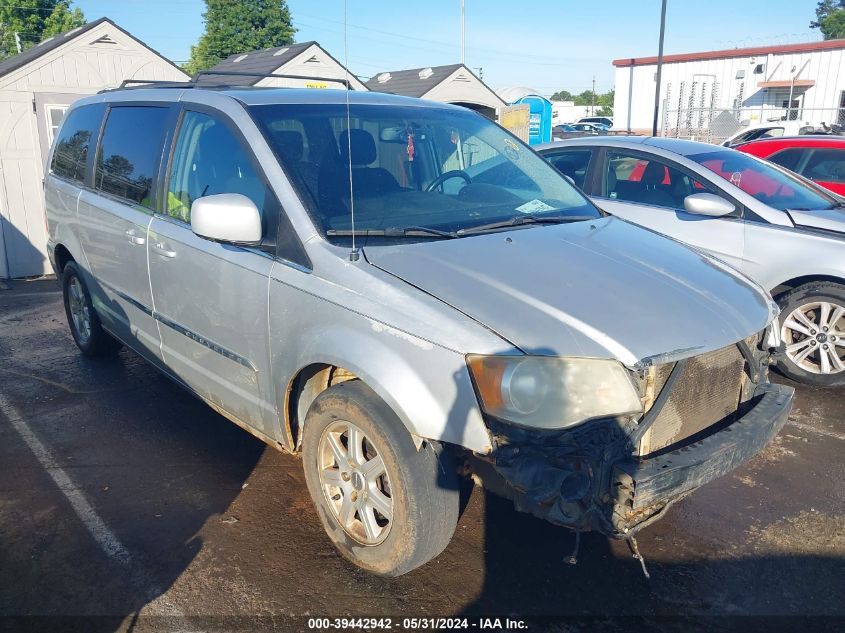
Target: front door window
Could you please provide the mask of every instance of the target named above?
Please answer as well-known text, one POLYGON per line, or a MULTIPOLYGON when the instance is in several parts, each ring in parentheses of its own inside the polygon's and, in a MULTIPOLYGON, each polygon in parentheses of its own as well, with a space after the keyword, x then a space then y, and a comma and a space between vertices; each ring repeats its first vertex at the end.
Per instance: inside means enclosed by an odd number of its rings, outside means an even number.
POLYGON ((251 200, 263 215, 268 195, 268 189, 256 172, 248 155, 239 141, 223 122, 203 113, 188 111, 183 118, 171 165, 166 209, 169 216, 189 223, 191 205, 196 199, 209 195, 228 193, 242 194, 251 200))
POLYGON ((608 156, 608 166, 605 182, 605 197, 615 200, 675 209, 684 209, 684 199, 691 194, 709 191, 705 186, 669 164, 651 157, 647 158, 622 152, 610 152, 608 156))

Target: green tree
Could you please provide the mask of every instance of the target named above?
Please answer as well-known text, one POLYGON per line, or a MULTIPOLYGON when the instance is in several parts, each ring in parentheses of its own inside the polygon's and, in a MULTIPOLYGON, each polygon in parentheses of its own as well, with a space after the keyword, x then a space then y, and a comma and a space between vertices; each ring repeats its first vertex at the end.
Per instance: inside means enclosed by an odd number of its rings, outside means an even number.
POLYGON ((588 105, 592 105, 593 101, 594 94, 592 90, 586 90, 578 95, 574 96, 574 101, 575 105, 583 106, 588 105))
POLYGON ((191 74, 211 68, 230 55, 254 50, 291 44, 296 30, 292 25, 290 13, 285 0, 206 0, 206 10, 203 14, 205 25, 205 31, 196 45, 191 47, 191 59, 185 66, 185 70, 191 74))
POLYGON ((612 89, 606 93, 597 96, 596 101, 597 110, 595 111, 596 116, 612 116, 615 96, 615 91, 612 89))
POLYGON ((573 95, 569 91, 565 90, 560 90, 551 96, 550 100, 555 101, 573 101, 573 95))
POLYGON ((810 23, 810 27, 819 29, 825 40, 845 38, 845 0, 823 0, 817 3, 816 12, 816 20, 810 23))
POLYGON ((84 24, 86 20, 80 8, 71 8, 72 0, 0 0, 0 60, 17 54, 16 33, 20 40, 21 46, 24 50, 39 43, 44 39, 70 30, 84 24))

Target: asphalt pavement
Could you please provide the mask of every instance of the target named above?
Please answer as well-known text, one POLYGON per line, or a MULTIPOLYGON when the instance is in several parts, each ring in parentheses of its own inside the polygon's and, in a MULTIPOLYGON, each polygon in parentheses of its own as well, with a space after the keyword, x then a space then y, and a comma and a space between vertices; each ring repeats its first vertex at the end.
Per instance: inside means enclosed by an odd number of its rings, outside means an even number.
POLYGON ((341 560, 325 536, 306 490, 300 458, 273 450, 220 416, 124 349, 115 359, 93 360, 81 356, 69 335, 57 283, 49 280, 8 283, 0 292, 0 629, 105 631, 304 630, 315 617, 391 617, 396 630, 404 617, 467 617, 477 625, 482 617, 508 616, 537 630, 586 630, 598 626, 629 631, 633 622, 670 630, 758 625, 768 630, 845 628, 845 390, 799 389, 791 420, 774 442, 748 464, 678 503, 664 519, 640 533, 639 546, 652 577, 647 580, 625 544, 591 534, 583 536, 577 566, 564 563, 573 546, 573 534, 515 511, 509 502, 474 488, 451 545, 435 561, 403 577, 390 580, 371 577, 341 560))

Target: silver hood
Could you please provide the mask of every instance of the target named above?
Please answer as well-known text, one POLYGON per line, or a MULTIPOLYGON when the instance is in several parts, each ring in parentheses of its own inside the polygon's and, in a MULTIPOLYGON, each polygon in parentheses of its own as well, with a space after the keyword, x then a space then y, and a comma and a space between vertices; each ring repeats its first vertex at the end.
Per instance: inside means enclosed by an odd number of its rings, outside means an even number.
POLYGON ((838 232, 845 233, 845 208, 834 208, 832 209, 807 211, 797 210, 788 210, 787 212, 794 223, 800 227, 806 227, 838 232))
POLYGON ((368 245, 363 250, 367 261, 444 301, 478 321, 527 353, 615 358, 631 368, 644 361, 664 362, 718 349, 763 330, 777 314, 777 307, 763 289, 718 261, 674 241, 615 218, 603 218, 592 221, 541 226, 458 239, 384 246, 368 245))

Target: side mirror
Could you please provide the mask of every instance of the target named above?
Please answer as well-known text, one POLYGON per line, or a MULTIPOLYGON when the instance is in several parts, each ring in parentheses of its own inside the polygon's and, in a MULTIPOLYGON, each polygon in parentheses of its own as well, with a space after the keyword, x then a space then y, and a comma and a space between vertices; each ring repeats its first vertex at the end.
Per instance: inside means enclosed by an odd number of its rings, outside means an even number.
POLYGON ((704 216, 715 217, 721 217, 729 214, 735 212, 735 206, 724 199, 714 194, 704 192, 689 195, 684 200, 684 208, 687 213, 704 216))
POLYGON ((201 237, 215 241, 239 244, 254 245, 260 243, 262 236, 261 217, 256 205, 244 195, 234 193, 209 195, 195 200, 191 207, 191 227, 193 232, 201 237))

